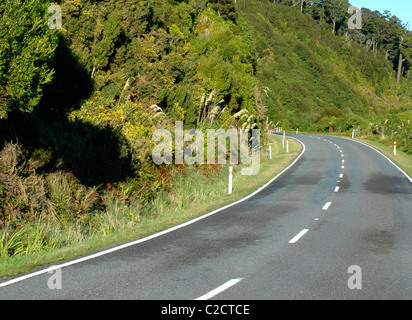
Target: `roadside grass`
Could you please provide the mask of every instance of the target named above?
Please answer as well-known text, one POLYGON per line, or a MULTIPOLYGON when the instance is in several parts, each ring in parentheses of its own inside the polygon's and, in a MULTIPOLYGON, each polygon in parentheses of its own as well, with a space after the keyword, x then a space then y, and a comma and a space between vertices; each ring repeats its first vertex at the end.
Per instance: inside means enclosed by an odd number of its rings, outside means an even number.
POLYGON ((273 135, 268 138, 272 148, 272 160, 269 160, 268 145, 262 147, 259 174, 252 176, 240 175, 242 165, 233 165, 234 170, 233 181, 233 193, 228 196, 228 164, 211 177, 200 175, 189 167, 185 177, 176 177, 176 188, 170 192, 161 192, 148 206, 141 208, 137 205, 127 207, 113 199, 106 211, 95 215, 94 220, 87 222, 93 225, 93 230, 99 231, 86 235, 80 231, 85 226, 77 225, 58 229, 55 225, 45 223, 40 221, 26 227, 24 232, 17 233, 13 239, 2 239, 6 234, 0 234, 0 250, 8 250, 4 246, 15 246, 17 250, 26 250, 25 255, 4 257, 0 258, 0 277, 8 277, 33 270, 42 266, 55 264, 141 238, 179 224, 238 200, 259 188, 279 173, 297 157, 302 148, 301 143, 289 138, 289 154, 282 146, 282 137, 273 135), (55 245, 46 250, 36 251, 36 245, 46 241, 51 236, 55 245), (31 237, 33 245, 29 248, 17 248, 21 241, 20 237, 31 237), (63 246, 68 238, 72 240, 63 246))

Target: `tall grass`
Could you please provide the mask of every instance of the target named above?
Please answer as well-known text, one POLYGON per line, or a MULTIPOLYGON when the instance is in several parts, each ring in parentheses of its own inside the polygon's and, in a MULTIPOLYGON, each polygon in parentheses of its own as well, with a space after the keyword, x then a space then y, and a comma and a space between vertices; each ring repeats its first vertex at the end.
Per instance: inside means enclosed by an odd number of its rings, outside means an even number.
POLYGON ((55 225, 50 225, 39 222, 34 223, 30 223, 19 229, 14 229, 8 225, 4 228, 0 230, 0 257, 6 257, 28 255, 35 253, 39 253, 43 251, 59 248, 64 241, 59 231, 55 225))

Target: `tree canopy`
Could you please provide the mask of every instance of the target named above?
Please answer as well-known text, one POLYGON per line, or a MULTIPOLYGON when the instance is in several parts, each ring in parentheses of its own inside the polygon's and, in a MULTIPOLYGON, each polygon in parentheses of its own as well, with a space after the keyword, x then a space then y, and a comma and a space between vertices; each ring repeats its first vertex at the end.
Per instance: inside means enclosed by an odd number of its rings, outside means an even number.
POLYGON ((0 112, 0 118, 6 117, 9 112, 15 109, 23 111, 30 111, 37 106, 42 97, 42 87, 51 81, 53 76, 53 71, 50 67, 58 41, 56 31, 48 28, 48 3, 40 0, 5 0, 0 3, 0 112))
MULTIPOLYGON (((283 121, 285 126, 305 126, 312 129, 329 127, 329 122, 338 123, 342 131, 358 124, 362 119, 378 117, 391 109, 409 108, 411 89, 412 35, 405 25, 388 11, 381 13, 362 8, 362 28, 353 30, 347 26, 350 15, 348 0, 301 1, 297 0, 254 1, 202 0, 113 0, 97 1, 88 0, 60 1, 63 17, 63 29, 59 31, 47 29, 47 3, 37 0, 8 0, 1 3, 0 41, 0 110, 3 118, 12 110, 31 111, 41 101, 44 84, 48 84, 46 95, 72 88, 72 92, 81 90, 81 82, 61 57, 62 45, 66 46, 93 86, 90 97, 85 95, 80 107, 80 113, 130 102, 144 107, 157 106, 171 119, 183 119, 188 126, 204 125, 212 120, 227 124, 226 120, 240 110, 245 110, 259 122, 268 117, 274 121, 283 121), (58 86, 63 77, 71 79, 58 86)), ((54 99, 55 104, 64 103, 54 99)))

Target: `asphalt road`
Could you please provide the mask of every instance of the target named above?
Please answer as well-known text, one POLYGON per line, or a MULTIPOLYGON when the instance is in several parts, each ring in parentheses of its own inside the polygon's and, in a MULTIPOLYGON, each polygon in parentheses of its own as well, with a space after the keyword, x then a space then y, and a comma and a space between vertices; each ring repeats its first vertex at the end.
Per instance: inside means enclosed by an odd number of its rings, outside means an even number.
POLYGON ((294 165, 266 188, 250 199, 186 226, 142 242, 99 256, 70 264, 50 272, 41 269, 38 273, 12 279, 0 279, 0 299, 133 299, 172 300, 217 299, 221 300, 326 299, 412 299, 412 183, 389 161, 371 148, 348 139, 326 136, 296 135, 306 146, 305 152, 294 165), (49 289, 61 283, 61 288, 49 289))

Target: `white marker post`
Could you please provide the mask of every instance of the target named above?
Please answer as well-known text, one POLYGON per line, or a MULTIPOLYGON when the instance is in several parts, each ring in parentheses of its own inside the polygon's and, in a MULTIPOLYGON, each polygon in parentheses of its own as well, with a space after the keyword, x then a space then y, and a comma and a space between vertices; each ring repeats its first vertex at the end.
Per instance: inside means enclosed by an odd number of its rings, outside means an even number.
POLYGON ((286 144, 286 151, 288 154, 289 150, 289 143, 287 139, 286 144))
POLYGON ((269 145, 269 159, 273 159, 272 158, 271 145, 269 145))
POLYGON ((229 168, 229 177, 228 190, 228 194, 231 194, 232 192, 232 182, 233 172, 233 168, 231 165, 229 168))
POLYGON ((283 137, 282 142, 282 148, 285 148, 285 140, 283 137))
POLYGON ((283 139, 285 139, 285 131, 283 131, 283 139))
POLYGON ((394 141, 394 155, 396 155, 396 141, 394 141))
POLYGON ((298 127, 296 130, 296 134, 298 134, 298 127))
POLYGON ((352 130, 352 140, 354 137, 354 130, 352 130))

